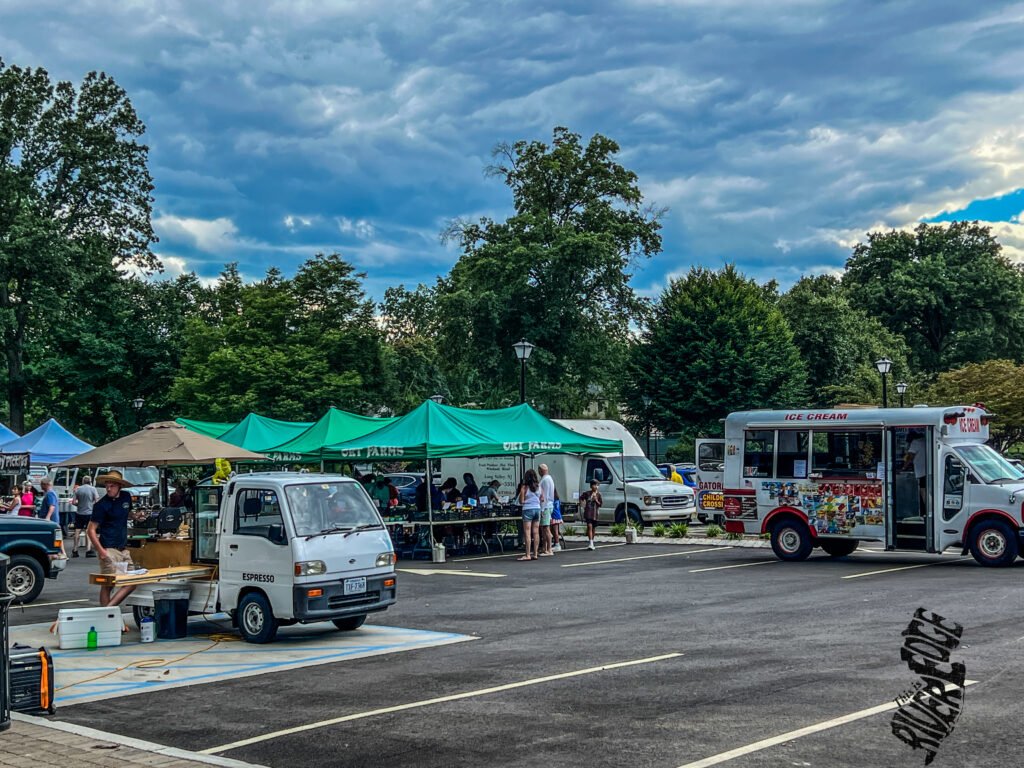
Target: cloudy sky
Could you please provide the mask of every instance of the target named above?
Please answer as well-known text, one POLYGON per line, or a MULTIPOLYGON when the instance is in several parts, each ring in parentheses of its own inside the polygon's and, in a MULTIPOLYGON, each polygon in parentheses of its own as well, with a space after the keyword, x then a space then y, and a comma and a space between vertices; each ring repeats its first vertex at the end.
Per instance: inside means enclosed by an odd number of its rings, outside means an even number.
POLYGON ((920 220, 978 219, 990 221, 1009 255, 1024 261, 1024 3, 935 0, 648 0, 501 3, 369 0, 175 2, 171 0, 4 0, 0 5, 0 56, 8 63, 46 67, 55 78, 78 80, 90 69, 105 70, 127 89, 147 127, 156 195, 157 249, 170 275, 186 269, 211 277, 232 260, 251 278, 276 265, 286 273, 317 251, 338 251, 368 273, 369 293, 379 298, 388 284, 427 282, 448 270, 458 254, 439 243, 438 232, 451 217, 507 216, 508 190, 482 172, 497 141, 548 138, 559 124, 585 135, 601 132, 621 144, 621 162, 638 173, 647 200, 667 208, 663 253, 639 267, 633 284, 647 294, 695 264, 737 263, 750 276, 789 284, 802 274, 840 270, 852 244, 871 228, 909 226, 920 220))

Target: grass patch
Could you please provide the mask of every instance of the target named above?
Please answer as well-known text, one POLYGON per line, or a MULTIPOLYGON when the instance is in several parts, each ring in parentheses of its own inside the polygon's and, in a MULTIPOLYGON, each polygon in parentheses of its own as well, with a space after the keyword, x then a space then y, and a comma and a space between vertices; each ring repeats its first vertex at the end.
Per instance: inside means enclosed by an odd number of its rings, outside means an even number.
POLYGON ((654 537, 664 537, 667 535, 668 529, 666 525, 662 523, 656 523, 652 529, 652 533, 654 537))
POLYGON ((724 530, 719 526, 713 523, 707 525, 705 530, 705 534, 707 538, 717 538, 721 536, 724 530))
POLYGON ((685 523, 673 523, 668 530, 668 536, 671 538, 685 538, 688 534, 688 525, 685 523))

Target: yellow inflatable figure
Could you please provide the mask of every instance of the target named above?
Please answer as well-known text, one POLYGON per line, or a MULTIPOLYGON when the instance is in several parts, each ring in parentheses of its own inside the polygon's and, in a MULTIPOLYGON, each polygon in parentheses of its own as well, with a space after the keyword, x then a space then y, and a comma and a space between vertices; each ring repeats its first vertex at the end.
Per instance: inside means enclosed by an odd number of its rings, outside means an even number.
POLYGON ((217 458, 215 462, 216 471, 212 478, 212 484, 217 485, 228 480, 231 474, 231 466, 228 460, 217 458))

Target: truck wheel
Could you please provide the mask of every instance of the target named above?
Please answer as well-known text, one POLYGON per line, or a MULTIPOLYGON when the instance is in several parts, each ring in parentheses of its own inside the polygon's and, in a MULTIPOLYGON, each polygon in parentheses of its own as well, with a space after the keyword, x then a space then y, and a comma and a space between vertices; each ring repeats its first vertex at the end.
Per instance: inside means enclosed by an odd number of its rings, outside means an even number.
MULTIPOLYGON (((628 515, 630 520, 634 523, 641 526, 646 525, 638 508, 632 505, 628 506, 628 515)), ((626 516, 621 507, 616 510, 615 521, 616 524, 621 524, 626 522, 626 516)))
POLYGON ((273 641, 277 632, 278 624, 267 599, 263 594, 256 592, 250 592, 242 597, 239 603, 237 614, 237 621, 240 633, 245 641, 256 644, 264 644, 273 641))
POLYGON ((771 538, 771 543, 773 550, 778 558, 785 561, 801 561, 808 558, 813 548, 813 544, 807 525, 793 518, 789 518, 777 523, 772 527, 771 538))
POLYGON ((339 630, 346 631, 350 631, 355 630, 362 626, 366 619, 366 614, 362 615, 346 617, 332 620, 332 622, 339 630))
POLYGON ((970 535, 970 550, 976 561, 985 566, 996 567, 1003 567, 1011 565, 1018 555, 1018 545, 1013 530, 1003 521, 996 519, 991 519, 982 522, 972 527, 970 535))
POLYGON ((708 519, 707 514, 703 513, 698 513, 697 516, 698 522, 701 524, 706 524, 708 519))
POLYGON ((14 555, 10 557, 7 579, 7 592, 14 597, 14 602, 18 604, 30 603, 38 597, 43 588, 45 575, 41 566, 36 559, 28 555, 14 555))
POLYGON ((133 618, 137 628, 141 629, 142 620, 147 617, 155 620, 155 608, 147 606, 132 605, 133 618))
POLYGON ((819 543, 822 550, 831 557, 835 558, 848 556, 854 552, 859 544, 859 541, 850 541, 824 540, 819 543))

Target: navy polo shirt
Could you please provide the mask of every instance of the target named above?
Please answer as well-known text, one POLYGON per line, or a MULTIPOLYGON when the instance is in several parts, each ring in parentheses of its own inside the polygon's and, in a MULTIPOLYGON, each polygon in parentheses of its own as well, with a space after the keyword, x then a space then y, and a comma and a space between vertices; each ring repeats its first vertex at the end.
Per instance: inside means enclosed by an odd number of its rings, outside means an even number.
POLYGON ((96 524, 100 543, 105 549, 110 548, 120 550, 127 548, 127 524, 132 505, 131 494, 125 490, 121 490, 117 497, 111 497, 106 493, 94 504, 91 521, 96 524))

